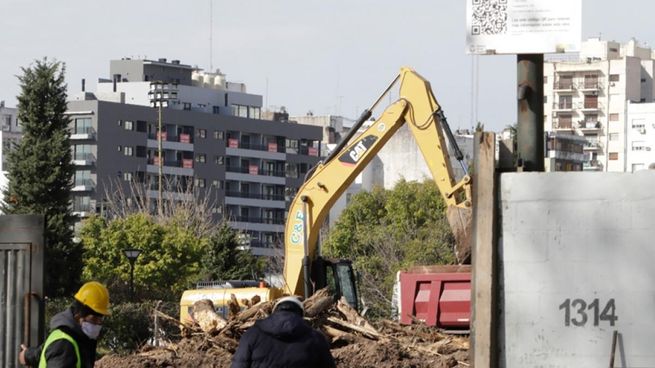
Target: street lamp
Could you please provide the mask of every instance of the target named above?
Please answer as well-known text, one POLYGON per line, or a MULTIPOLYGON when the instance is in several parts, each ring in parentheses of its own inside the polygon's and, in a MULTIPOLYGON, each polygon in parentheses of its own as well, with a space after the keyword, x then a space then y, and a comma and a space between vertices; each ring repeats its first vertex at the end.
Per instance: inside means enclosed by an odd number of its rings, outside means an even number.
POLYGON ((130 263, 130 290, 131 300, 134 301, 134 286, 133 282, 134 276, 134 265, 136 260, 140 254, 142 250, 134 248, 129 248, 131 249, 124 249, 123 252, 124 254, 128 259, 130 263))
POLYGON ((158 147, 158 213, 161 217, 163 213, 163 197, 162 193, 163 189, 163 154, 162 141, 163 137, 162 114, 162 108, 165 108, 169 106, 169 100, 177 98, 177 91, 169 83, 162 81, 154 81, 150 83, 150 89, 149 93, 151 106, 158 109, 158 131, 157 135, 158 147))

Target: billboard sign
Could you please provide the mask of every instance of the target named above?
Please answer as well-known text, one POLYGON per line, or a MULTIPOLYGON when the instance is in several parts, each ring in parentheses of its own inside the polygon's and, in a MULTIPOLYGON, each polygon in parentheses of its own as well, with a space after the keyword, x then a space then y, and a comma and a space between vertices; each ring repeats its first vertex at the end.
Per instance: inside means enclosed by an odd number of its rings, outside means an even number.
POLYGON ((467 23, 466 52, 470 54, 513 54, 577 52, 580 48, 581 38, 581 0, 467 0, 467 23))

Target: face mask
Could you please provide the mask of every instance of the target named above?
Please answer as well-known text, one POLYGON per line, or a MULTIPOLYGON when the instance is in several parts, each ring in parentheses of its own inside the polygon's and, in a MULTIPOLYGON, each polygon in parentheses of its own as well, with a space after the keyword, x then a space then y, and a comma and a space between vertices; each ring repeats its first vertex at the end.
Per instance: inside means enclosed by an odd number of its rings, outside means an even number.
POLYGON ((81 326, 82 330, 86 336, 87 335, 90 339, 96 340, 98 337, 100 333, 102 326, 91 323, 90 322, 82 321, 81 326))

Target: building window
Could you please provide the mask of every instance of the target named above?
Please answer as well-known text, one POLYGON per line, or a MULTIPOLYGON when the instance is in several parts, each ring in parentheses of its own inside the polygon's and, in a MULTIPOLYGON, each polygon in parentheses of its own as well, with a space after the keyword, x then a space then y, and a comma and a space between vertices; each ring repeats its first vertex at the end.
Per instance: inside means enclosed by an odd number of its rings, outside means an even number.
POLYGON ((223 131, 215 130, 214 133, 214 139, 221 140, 225 139, 224 138, 224 133, 223 131))
POLYGON ((212 213, 217 214, 221 214, 223 213, 223 209, 222 206, 218 205, 216 205, 216 206, 212 208, 212 213))
POLYGON ((206 154, 196 154, 196 162, 203 163, 207 162, 206 161, 206 154))
POLYGON ((124 149, 124 155, 127 156, 133 156, 133 147, 129 146, 125 146, 124 149))
POLYGON ((138 120, 136 123, 136 131, 141 132, 147 132, 147 125, 148 125, 146 121, 142 121, 138 120))
POLYGON ((133 121, 126 120, 124 123, 124 129, 127 130, 133 130, 133 121))
POLYGON ((123 180, 126 181, 132 181, 132 179, 133 177, 131 172, 124 172, 123 175, 123 180))
POLYGON ((144 146, 136 146, 136 157, 147 157, 147 148, 144 146))
POLYGON ((219 165, 223 165, 224 163, 224 157, 222 156, 214 156, 214 160, 215 164, 219 165))
POLYGON ((206 129, 198 129, 197 132, 197 136, 200 138, 206 138, 206 133, 207 135, 206 129))
POLYGON ((618 152, 610 152, 609 155, 609 160, 618 160, 618 154, 619 156, 618 152))
POLYGON ((548 78, 549 77, 545 76, 543 77, 544 83, 545 84, 547 84, 548 80, 548 78))
POLYGON ((215 188, 219 189, 221 188, 220 181, 221 180, 215 179, 212 182, 212 186, 215 188))
POLYGON ((119 145, 118 144, 117 149, 118 152, 122 152, 122 147, 123 146, 119 145))
POLYGON ((296 164, 292 163, 285 163, 285 165, 286 177, 293 178, 298 178, 298 167, 296 164))
POLYGON ((246 118, 248 117, 248 106, 242 105, 232 105, 232 107, 233 115, 236 116, 246 118))
POLYGON ((123 122, 122 120, 118 120, 117 123, 118 126, 121 127, 123 126, 123 122))
POLYGON ((220 114, 220 107, 218 106, 212 106, 212 110, 213 114, 220 114))
POLYGON ((560 96, 559 101, 559 106, 558 104, 559 109, 571 109, 572 107, 572 96, 560 96))
MULTIPOLYGON (((92 123, 91 118, 76 118, 74 122, 74 134, 88 134, 92 132, 92 123)), ((11 116, 8 117, 11 118, 11 116)))
POLYGON ((609 121, 619 121, 619 114, 617 113, 610 113, 609 116, 609 121))
POLYGON ((187 110, 187 111, 191 110, 191 103, 184 102, 183 105, 183 110, 187 110))
POLYGON ((612 82, 617 82, 621 79, 620 78, 618 74, 610 74, 609 77, 609 81, 612 82))
POLYGON ((79 170, 75 172, 74 183, 75 186, 89 185, 91 181, 91 171, 89 170, 79 170))
POLYGON ((548 99, 546 98, 549 96, 544 95, 543 98, 543 102, 546 103, 547 103, 548 99))
POLYGON ((195 186, 199 188, 204 188, 206 184, 206 183, 205 179, 201 178, 196 178, 195 181, 195 186))
POLYGON ((609 140, 612 141, 618 141, 619 139, 619 133, 610 133, 609 136, 609 140))
POLYGON ((252 119, 259 119, 261 115, 261 109, 258 107, 249 106, 248 108, 249 112, 248 113, 248 117, 252 119))

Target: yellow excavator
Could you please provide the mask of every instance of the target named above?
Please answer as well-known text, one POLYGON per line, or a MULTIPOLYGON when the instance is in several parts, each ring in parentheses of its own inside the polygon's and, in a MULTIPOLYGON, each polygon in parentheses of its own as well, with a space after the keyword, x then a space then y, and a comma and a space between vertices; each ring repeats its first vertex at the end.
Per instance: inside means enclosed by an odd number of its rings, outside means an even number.
POLYGON ((289 209, 284 234, 284 285, 281 289, 254 282, 233 282, 213 288, 205 288, 185 291, 181 300, 180 317, 183 322, 189 317, 189 311, 194 302, 201 299, 211 299, 219 312, 227 313, 225 307, 233 293, 239 301, 259 296, 259 300, 272 300, 284 294, 298 295, 307 297, 320 288, 329 286, 339 299, 342 295, 353 307, 358 308, 357 288, 351 262, 347 260, 328 260, 321 257, 318 250, 318 236, 322 225, 331 207, 391 137, 403 124, 407 123, 447 206, 447 217, 456 240, 455 253, 459 263, 468 263, 470 259, 471 209, 471 180, 467 173, 459 181, 455 180, 448 153, 446 138, 450 141, 454 154, 464 169, 463 156, 456 143, 443 112, 432 92, 429 82, 410 68, 401 68, 400 73, 371 107, 363 112, 349 133, 329 156, 308 172, 289 209), (398 100, 387 107, 377 120, 369 121, 373 110, 387 94, 396 83, 400 83, 398 100), (366 123, 371 123, 360 135, 354 137, 366 123))

